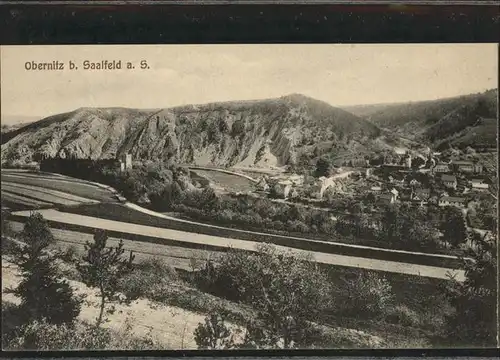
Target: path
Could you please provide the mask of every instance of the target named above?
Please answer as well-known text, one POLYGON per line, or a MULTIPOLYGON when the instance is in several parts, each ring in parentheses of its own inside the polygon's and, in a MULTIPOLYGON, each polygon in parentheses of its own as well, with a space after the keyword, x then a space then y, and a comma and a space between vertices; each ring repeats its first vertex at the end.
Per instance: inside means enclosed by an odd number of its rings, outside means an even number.
MULTIPOLYGON (((124 234, 148 237, 152 240, 161 241, 167 245, 173 242, 190 243, 201 247, 220 248, 222 252, 227 246, 243 250, 254 251, 258 243, 251 241, 228 238, 147 226, 133 224, 98 218, 62 212, 54 209, 39 210, 46 220, 57 223, 78 225, 89 229, 96 228, 124 234)), ((460 270, 424 265, 397 262, 325 253, 298 249, 281 246, 276 246, 280 250, 289 251, 298 255, 308 255, 313 257, 314 261, 325 264, 359 268, 435 278, 448 279, 449 274, 455 274, 460 281, 464 279, 464 272, 460 270)), ((20 211, 13 214, 17 216, 29 217, 31 211, 20 211)))

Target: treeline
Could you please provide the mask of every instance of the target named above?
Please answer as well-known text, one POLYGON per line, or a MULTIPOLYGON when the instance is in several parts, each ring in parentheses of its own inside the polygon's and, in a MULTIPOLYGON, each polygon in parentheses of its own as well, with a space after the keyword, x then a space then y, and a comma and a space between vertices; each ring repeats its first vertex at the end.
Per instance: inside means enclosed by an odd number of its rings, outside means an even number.
MULTIPOLYGON (((264 231, 279 234, 313 237, 325 240, 346 242, 412 251, 437 251, 443 248, 438 233, 441 229, 431 222, 429 214, 423 209, 398 204, 386 206, 377 214, 367 212, 356 206, 350 209, 350 214, 332 216, 328 211, 307 208, 303 206, 277 203, 267 199, 243 195, 231 197, 229 196, 219 197, 210 189, 182 192, 178 191, 178 187, 168 187, 170 188, 159 196, 151 198, 151 206, 158 211, 172 211, 180 213, 194 220, 219 224, 225 226, 242 228, 252 231, 264 231)), ((456 246, 464 241, 458 241, 461 237, 452 242, 456 246)), ((440 224, 444 224, 449 220, 446 216, 440 224)))

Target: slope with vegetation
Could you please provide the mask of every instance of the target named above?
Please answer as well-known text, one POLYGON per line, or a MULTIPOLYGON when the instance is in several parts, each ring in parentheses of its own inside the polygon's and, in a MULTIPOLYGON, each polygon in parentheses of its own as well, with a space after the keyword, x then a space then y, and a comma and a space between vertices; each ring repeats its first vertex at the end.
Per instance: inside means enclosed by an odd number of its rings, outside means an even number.
POLYGON ((427 143, 434 146, 441 147, 448 145, 460 148, 481 146, 495 148, 498 122, 497 113, 497 107, 498 89, 493 89, 486 92, 444 99, 411 103, 381 105, 349 108, 349 110, 362 116, 378 126, 395 132, 400 135, 427 143))
POLYGON ((373 124, 352 114, 317 100, 295 94, 274 99, 193 105, 153 110, 138 110, 119 108, 82 108, 69 113, 52 116, 7 133, 2 138, 2 164, 37 161, 44 156, 54 156, 84 158, 108 158, 131 152, 134 159, 148 160, 157 159, 179 163, 190 163, 229 166, 233 165, 266 167, 281 166, 292 163, 303 153, 312 153, 318 144, 335 148, 340 152, 351 152, 357 149, 368 150, 373 146, 378 146, 374 140, 380 135, 380 130, 373 124))
POLYGON ((107 244, 105 233, 98 232, 82 256, 70 251, 58 252, 49 247, 52 236, 47 224, 39 214, 32 214, 18 238, 8 230, 8 225, 2 217, 3 262, 21 267, 20 280, 13 283, 13 291, 23 302, 2 303, 2 341, 4 349, 31 350, 107 349, 120 347, 138 350, 163 348, 166 344, 152 340, 162 329, 161 323, 156 322, 154 331, 139 338, 130 335, 135 324, 129 323, 128 331, 118 332, 109 327, 116 319, 112 312, 120 310, 126 318, 132 299, 148 299, 151 305, 141 301, 142 311, 156 312, 153 306, 172 305, 202 314, 198 327, 190 327, 191 334, 184 336, 182 327, 166 322, 163 327, 170 332, 173 327, 180 333, 170 335, 186 339, 186 344, 207 349, 250 348, 370 348, 466 346, 493 346, 495 340, 496 258, 496 242, 486 238, 474 238, 475 248, 470 254, 476 262, 466 262, 467 278, 464 283, 401 276, 385 277, 379 274, 358 269, 325 269, 300 257, 280 251, 269 245, 261 245, 254 254, 230 249, 219 258, 193 264, 193 273, 182 273, 168 268, 159 260, 146 260, 132 266, 119 245, 115 249, 107 244), (73 283, 82 281, 94 289, 99 301, 95 304, 87 297, 83 298, 68 286, 68 278, 73 283), (95 324, 83 323, 78 317, 83 308, 94 306, 95 324))

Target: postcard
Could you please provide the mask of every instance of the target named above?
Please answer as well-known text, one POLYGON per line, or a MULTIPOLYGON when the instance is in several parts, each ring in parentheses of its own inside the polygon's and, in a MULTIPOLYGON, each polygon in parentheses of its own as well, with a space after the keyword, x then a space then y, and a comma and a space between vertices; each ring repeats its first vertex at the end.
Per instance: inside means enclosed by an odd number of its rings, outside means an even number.
POLYGON ((445 44, 37 45, 1 46, 2 339, 3 350, 94 350, 360 349, 494 347, 496 343, 498 176, 498 44, 445 44))

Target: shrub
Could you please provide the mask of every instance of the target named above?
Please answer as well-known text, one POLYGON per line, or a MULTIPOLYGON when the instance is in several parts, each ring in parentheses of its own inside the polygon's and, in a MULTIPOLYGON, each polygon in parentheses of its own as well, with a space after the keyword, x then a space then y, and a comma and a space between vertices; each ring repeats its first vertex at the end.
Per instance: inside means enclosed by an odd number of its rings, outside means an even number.
POLYGON ((252 306, 256 312, 256 320, 246 326, 252 343, 259 345, 284 347, 289 348, 303 345, 310 341, 310 333, 311 321, 316 321, 331 302, 331 288, 325 273, 318 267, 307 259, 294 256, 290 253, 281 252, 271 245, 264 244, 257 247, 257 253, 251 253, 231 250, 220 261, 220 265, 216 267, 209 263, 206 270, 214 275, 206 278, 211 282, 205 285, 214 293, 232 300, 241 301, 252 306))
POLYGON ((75 245, 70 245, 64 250, 59 252, 58 257, 64 261, 69 263, 73 263, 77 261, 79 255, 77 249, 75 245))
POLYGON ((66 324, 59 325, 51 324, 41 321, 35 321, 18 328, 14 336, 4 342, 4 349, 13 350, 36 350, 40 351, 69 350, 131 350, 162 349, 161 345, 154 341, 150 334, 146 334, 143 338, 138 338, 131 335, 128 327, 117 331, 101 328, 85 323, 77 323, 71 326, 66 324))
POLYGON ((391 285, 385 277, 381 277, 372 272, 363 272, 351 279, 346 279, 344 291, 347 290, 347 298, 342 302, 344 305, 343 311, 349 315, 356 316, 378 317, 383 314, 384 310, 392 306, 394 298, 391 285))
POLYGON ((398 305, 394 307, 389 307, 386 311, 385 320, 390 323, 405 326, 413 327, 417 327, 420 325, 420 321, 419 314, 413 310, 404 305, 398 305))
POLYGON ((111 341, 111 334, 108 330, 82 325, 70 326, 66 324, 55 325, 42 321, 34 321, 24 325, 17 331, 16 336, 12 337, 6 345, 6 348, 10 350, 77 350, 88 349, 95 350, 108 348, 111 341))
POLYGON ((310 232, 310 229, 308 225, 303 222, 299 220, 294 220, 296 221, 288 221, 287 223, 287 227, 291 233, 292 232, 305 233, 310 232))
POLYGON ((167 265, 160 258, 153 258, 151 259, 147 259, 141 262, 136 266, 136 270, 128 274, 119 281, 119 288, 128 298, 136 298, 143 297, 152 299, 156 299, 162 296, 162 295, 166 286, 179 279, 174 269, 167 265))
POLYGON ((208 315, 205 319, 204 323, 199 323, 198 327, 195 329, 194 336, 199 349, 230 349, 235 346, 234 339, 234 335, 226 324, 226 317, 223 311, 218 311, 220 312, 208 315))

